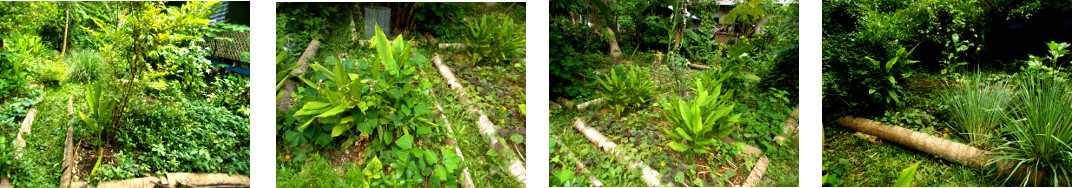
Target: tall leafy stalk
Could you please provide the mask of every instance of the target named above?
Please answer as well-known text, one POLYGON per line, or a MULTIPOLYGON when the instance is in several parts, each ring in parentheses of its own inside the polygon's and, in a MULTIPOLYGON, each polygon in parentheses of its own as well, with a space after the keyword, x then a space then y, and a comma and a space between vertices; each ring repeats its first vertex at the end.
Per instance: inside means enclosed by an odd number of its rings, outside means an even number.
POLYGON ((90 130, 96 131, 99 145, 98 150, 100 153, 94 167, 91 171, 91 174, 95 174, 97 167, 99 167, 103 157, 103 144, 102 133, 104 133, 106 128, 104 125, 106 121, 113 117, 114 101, 109 100, 102 96, 101 83, 97 82, 88 88, 85 97, 86 102, 89 108, 89 116, 82 112, 77 112, 82 121, 87 125, 90 130))

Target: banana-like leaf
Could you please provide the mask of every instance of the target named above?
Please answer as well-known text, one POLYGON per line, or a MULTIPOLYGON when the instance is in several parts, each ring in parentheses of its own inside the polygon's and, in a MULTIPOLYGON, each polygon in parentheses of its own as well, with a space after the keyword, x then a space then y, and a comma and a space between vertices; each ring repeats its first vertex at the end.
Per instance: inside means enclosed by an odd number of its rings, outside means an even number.
POLYGON ((682 144, 675 141, 671 141, 668 145, 670 148, 676 151, 680 152, 684 152, 688 150, 689 150, 689 146, 685 144, 682 144))

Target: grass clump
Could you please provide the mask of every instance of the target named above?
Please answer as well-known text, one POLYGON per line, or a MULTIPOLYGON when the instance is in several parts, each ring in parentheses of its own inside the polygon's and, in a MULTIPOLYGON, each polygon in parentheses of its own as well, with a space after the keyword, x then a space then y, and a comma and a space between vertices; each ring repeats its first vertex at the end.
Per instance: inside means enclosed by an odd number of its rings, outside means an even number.
POLYGON ((983 75, 978 73, 968 79, 970 80, 959 85, 953 86, 945 93, 943 97, 948 105, 951 116, 951 128, 961 133, 964 138, 973 146, 982 146, 997 133, 999 127, 1004 123, 1009 122, 1008 111, 1015 93, 1008 89, 1007 84, 1003 82, 989 83, 983 80, 983 75))
POLYGON ((76 82, 86 82, 93 81, 101 77, 99 72, 104 66, 105 62, 102 57, 102 55, 98 52, 90 50, 77 50, 68 57, 68 61, 70 64, 70 68, 67 77, 69 81, 76 82))
POLYGON ((1005 178, 1005 182, 1016 179, 1020 179, 1019 186, 1069 186, 1068 180, 1072 179, 1072 148, 1069 144, 1072 140, 1072 94, 1067 83, 1041 78, 1032 75, 1020 79, 1019 99, 1015 101, 1017 110, 1012 113, 1013 120, 1003 128, 1007 135, 1008 140, 996 149, 996 155, 988 163, 993 164, 999 161, 1009 161, 1014 166, 1011 175, 1005 178), (1019 174, 1024 175, 1024 178, 1015 178, 1019 174))

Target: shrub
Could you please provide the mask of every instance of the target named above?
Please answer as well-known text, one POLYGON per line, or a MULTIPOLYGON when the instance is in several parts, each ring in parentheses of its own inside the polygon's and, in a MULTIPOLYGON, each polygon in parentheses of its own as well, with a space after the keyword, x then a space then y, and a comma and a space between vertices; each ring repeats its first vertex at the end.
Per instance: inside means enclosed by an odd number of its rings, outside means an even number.
POLYGON ((502 61, 512 61, 517 58, 523 58, 525 55, 525 23, 515 24, 513 19, 503 15, 493 14, 491 16, 483 15, 480 20, 475 20, 469 21, 466 25, 469 31, 465 37, 467 45, 467 52, 475 62, 485 64, 496 64, 502 61))
MULTIPOLYGON (((310 91, 320 90, 314 93, 307 93, 299 98, 303 104, 293 115, 303 122, 297 128, 297 132, 290 132, 288 138, 294 146, 304 137, 296 134, 303 132, 316 132, 329 129, 332 137, 338 137, 356 127, 359 134, 378 135, 373 132, 379 132, 377 139, 394 141, 393 134, 404 129, 416 129, 432 124, 426 121, 413 121, 424 117, 432 111, 426 103, 428 98, 422 91, 432 86, 426 83, 422 85, 416 78, 415 68, 419 65, 426 62, 426 58, 419 54, 411 60, 410 47, 400 35, 392 45, 381 31, 377 30, 373 46, 376 50, 376 56, 370 60, 363 59, 356 61, 352 59, 340 60, 334 57, 327 57, 324 63, 334 65, 332 69, 328 69, 318 63, 310 64, 314 78, 310 79, 299 77, 310 91), (351 74, 354 70, 344 65, 359 66, 356 74, 351 74), (319 122, 310 130, 306 129, 315 121, 319 122), (384 116, 387 121, 381 120, 384 116), (320 128, 321 124, 326 128, 320 128)), ((331 139, 320 138, 317 144, 323 146, 331 139)))
POLYGON ((662 115, 674 125, 673 130, 666 129, 662 130, 672 139, 667 145, 674 150, 688 154, 707 153, 710 148, 707 146, 716 143, 716 138, 728 136, 735 128, 741 114, 732 114, 735 105, 731 100, 733 91, 729 90, 723 94, 720 81, 706 83, 697 79, 693 88, 696 97, 691 101, 687 102, 673 95, 671 100, 660 102, 663 108, 662 115), (711 88, 704 86, 711 83, 711 88))
POLYGON ((597 82, 604 91, 599 92, 606 101, 615 109, 618 114, 622 113, 626 108, 633 109, 639 108, 650 101, 655 93, 655 83, 649 77, 646 69, 632 65, 625 67, 617 66, 612 68, 610 73, 603 77, 597 77, 597 82))
POLYGON ((984 81, 982 74, 976 73, 973 80, 967 81, 946 91, 943 97, 949 107, 951 113, 952 127, 956 131, 960 132, 970 145, 977 146, 981 146, 990 138, 996 135, 997 131, 1001 125, 1009 122, 1008 111, 1014 96, 1012 91, 1008 89, 1006 83, 989 83, 984 81))
POLYGON ((2 49, 0 49, 0 78, 0 100, 20 95, 24 93, 30 78, 27 69, 26 63, 34 58, 32 54, 41 49, 35 40, 20 35, 6 36, 0 35, 4 44, 2 49))
MULTIPOLYGON (((250 103, 250 97, 249 93, 250 85, 249 78, 242 75, 230 73, 221 73, 212 77, 213 80, 210 85, 211 90, 213 91, 208 97, 213 104, 217 104, 230 110, 238 112, 247 111, 250 103)), ((248 112, 244 112, 243 115, 248 116, 248 112)))
POLYGON ((399 152, 385 152, 368 163, 362 173, 373 178, 373 185, 412 187, 421 182, 393 180, 410 179, 425 179, 431 184, 455 184, 461 157, 449 151, 450 146, 433 146, 422 144, 449 136, 432 129, 439 126, 428 119, 434 117, 430 99, 426 92, 433 87, 427 80, 421 80, 416 72, 418 67, 427 63, 427 59, 419 53, 411 53, 412 49, 400 35, 392 44, 378 27, 372 46, 376 52, 373 58, 356 60, 328 57, 324 63, 334 65, 331 70, 317 63, 309 65, 315 72, 306 73, 313 78, 298 77, 307 87, 298 88, 302 108, 286 116, 285 122, 293 122, 295 118, 300 122, 295 131, 287 129, 283 136, 293 147, 311 138, 320 146, 326 146, 333 138, 345 135, 351 139, 367 136, 372 141, 371 148, 392 149, 399 152), (381 171, 385 166, 395 168, 390 172, 381 171), (393 177, 380 181, 381 176, 393 177))
POLYGON ((549 38, 550 42, 549 49, 549 68, 552 97, 561 96, 568 98, 587 98, 596 94, 589 88, 597 86, 588 79, 595 77, 594 71, 606 63, 603 50, 608 49, 608 42, 592 32, 588 32, 589 27, 581 24, 573 24, 566 20, 555 19, 550 28, 549 38))
POLYGON ((67 75, 68 67, 66 63, 49 60, 43 60, 36 69, 38 77, 34 77, 38 83, 56 83, 65 81, 67 79, 67 75))
POLYGON ((66 77, 71 81, 76 82, 89 82, 94 81, 101 77, 101 73, 100 72, 104 70, 103 68, 107 66, 100 53, 92 50, 77 50, 71 53, 67 59, 71 70, 68 72, 66 77))

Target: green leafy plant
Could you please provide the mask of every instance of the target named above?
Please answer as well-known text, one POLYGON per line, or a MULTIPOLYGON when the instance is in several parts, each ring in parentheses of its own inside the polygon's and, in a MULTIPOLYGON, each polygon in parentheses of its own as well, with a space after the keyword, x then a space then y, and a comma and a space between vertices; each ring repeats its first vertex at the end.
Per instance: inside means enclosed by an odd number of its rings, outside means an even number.
POLYGON ((603 77, 596 77, 596 81, 604 91, 598 92, 616 111, 619 115, 627 109, 636 109, 649 102, 655 94, 655 84, 653 80, 649 79, 648 72, 646 69, 632 65, 623 67, 617 66, 612 68, 610 73, 603 77))
POLYGON ((749 0, 744 3, 738 5, 732 9, 727 13, 725 18, 721 19, 723 24, 738 24, 746 28, 744 32, 747 35, 751 35, 752 31, 754 30, 754 26, 751 25, 758 22, 766 16, 766 12, 760 4, 769 0, 749 0))
POLYGON ((893 187, 911 187, 913 186, 913 182, 915 178, 916 172, 918 167, 922 161, 920 161, 909 167, 902 170, 898 178, 894 184, 893 187))
POLYGON ((731 102, 732 90, 723 93, 720 82, 704 82, 697 80, 693 88, 696 97, 691 101, 687 102, 673 95, 670 101, 664 101, 660 103, 663 108, 662 115, 675 126, 672 130, 666 129, 662 130, 673 140, 667 144, 672 149, 690 154, 699 153, 707 153, 710 145, 716 142, 716 138, 728 136, 735 128, 741 114, 732 114, 735 104, 731 102), (712 88, 705 87, 706 83, 714 86, 712 88))
POLYGON ((480 20, 475 20, 465 23, 469 31, 464 38, 467 44, 467 52, 474 62, 485 64, 497 64, 502 61, 512 61, 517 58, 525 56, 525 23, 515 24, 512 18, 502 15, 495 14, 491 15, 483 15, 480 20))
POLYGON ((284 93, 281 90, 284 85, 286 80, 296 76, 296 75, 289 73, 293 70, 301 66, 301 64, 295 63, 287 63, 287 57, 289 53, 289 49, 282 49, 282 45, 286 44, 287 39, 283 37, 278 43, 277 47, 281 50, 277 50, 276 63, 276 67, 277 73, 275 77, 276 79, 276 100, 280 99, 284 93))
POLYGON ((977 146, 981 146, 991 138, 995 137, 1000 126, 1011 121, 1008 117, 1014 94, 1005 83, 989 83, 984 81, 982 74, 976 73, 973 80, 967 81, 951 88, 945 93, 943 97, 949 107, 952 117, 952 121, 951 125, 953 129, 962 133, 964 138, 966 138, 970 145, 977 146))
POLYGON ((905 48, 899 48, 892 58, 884 63, 873 59, 869 57, 865 57, 865 59, 869 60, 874 67, 881 71, 876 76, 882 79, 886 79, 883 81, 881 80, 877 82, 889 81, 888 82, 877 87, 874 87, 868 90, 868 94, 879 100, 884 100, 888 104, 900 105, 903 102, 900 100, 903 93, 899 80, 911 77, 912 74, 907 72, 907 66, 914 63, 919 62, 914 60, 909 60, 908 57, 914 50, 905 51, 905 48))
POLYGON ((1034 182, 1034 186, 1068 186, 1057 183, 1061 179, 1067 180, 1072 179, 1072 147, 1068 144, 1072 142, 1072 99, 1072 93, 1068 92, 1069 84, 1042 78, 1036 75, 1026 75, 1019 80, 1020 90, 1017 99, 1014 103, 1018 109, 1012 113, 1013 121, 1004 125, 1003 129, 1010 139, 996 149, 996 154, 988 163, 992 164, 1002 161, 1008 161, 1017 165, 1005 180, 1006 183, 1016 174, 1026 174, 1020 186, 1028 186, 1031 179, 1047 180, 1049 181, 1034 182))
POLYGON ((1057 75, 1067 75, 1067 73, 1062 73, 1063 68, 1060 65, 1058 59, 1070 53, 1066 48, 1071 45, 1067 43, 1057 43, 1053 41, 1046 43, 1049 50, 1049 56, 1043 57, 1038 57, 1033 55, 1029 55, 1029 59, 1025 62, 1028 64, 1020 69, 1029 74, 1044 74, 1048 78, 1065 79, 1057 75))
POLYGON ((0 70, 5 70, 0 72, 0 98, 7 98, 24 92, 30 78, 27 70, 26 61, 31 58, 26 56, 20 49, 26 47, 19 47, 15 44, 25 44, 23 43, 17 42, 22 36, 15 35, 17 36, 0 36, 4 42, 4 49, 0 50, 0 70))
POLYGON ((158 175, 168 172, 201 172, 243 174, 249 174, 250 162, 249 138, 250 120, 223 107, 217 106, 207 100, 200 100, 191 102, 158 103, 154 104, 139 101, 131 102, 130 109, 123 122, 113 130, 116 134, 112 147, 117 148, 133 148, 140 152, 135 160, 139 164, 149 167, 148 171, 158 175))
POLYGON ((302 107, 293 114, 297 117, 307 118, 297 128, 300 132, 318 119, 319 124, 330 126, 331 137, 337 137, 356 127, 358 132, 363 135, 378 135, 378 139, 388 144, 396 140, 395 134, 407 136, 412 130, 421 135, 431 132, 431 127, 437 125, 428 121, 427 116, 431 111, 426 102, 428 98, 422 92, 432 86, 426 81, 418 81, 418 77, 415 73, 417 64, 426 62, 426 58, 419 54, 411 60, 410 48, 400 35, 390 44, 383 32, 377 32, 373 45, 377 53, 371 61, 346 59, 341 61, 334 57, 328 57, 324 63, 334 64, 334 68, 329 70, 318 63, 309 65, 315 70, 319 80, 315 82, 303 77, 299 77, 307 86, 319 90, 312 96, 302 96, 302 107), (345 68, 356 64, 360 66, 358 73, 351 73, 352 69, 345 68), (380 134, 373 134, 378 130, 380 134))
POLYGON ((46 47, 42 44, 41 37, 33 35, 29 36, 21 35, 12 35, 7 38, 5 38, 4 43, 5 50, 20 54, 28 59, 32 59, 39 56, 45 51, 46 47))

